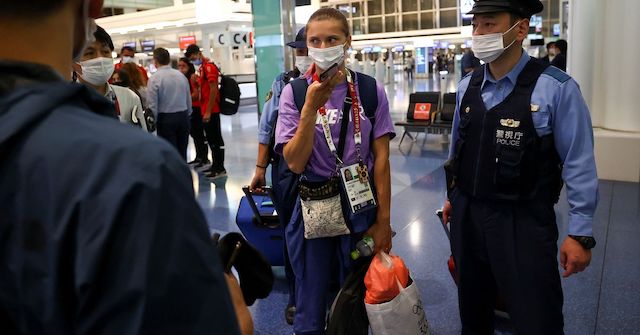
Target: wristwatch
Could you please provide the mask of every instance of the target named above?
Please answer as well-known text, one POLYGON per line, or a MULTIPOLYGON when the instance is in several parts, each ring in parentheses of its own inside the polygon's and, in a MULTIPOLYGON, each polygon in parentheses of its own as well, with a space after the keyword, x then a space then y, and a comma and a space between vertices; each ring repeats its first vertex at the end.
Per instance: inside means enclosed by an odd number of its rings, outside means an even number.
POLYGON ((589 236, 583 236, 567 235, 570 237, 580 243, 583 248, 588 250, 594 248, 596 244, 596 241, 593 237, 589 236))

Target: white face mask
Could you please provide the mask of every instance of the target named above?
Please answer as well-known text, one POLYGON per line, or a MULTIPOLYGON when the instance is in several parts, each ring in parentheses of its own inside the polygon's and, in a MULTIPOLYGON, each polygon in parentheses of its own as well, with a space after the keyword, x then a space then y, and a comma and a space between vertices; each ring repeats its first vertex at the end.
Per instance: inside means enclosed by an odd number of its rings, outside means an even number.
POLYGON ((78 74, 84 81, 95 86, 99 86, 105 84, 109 80, 112 75, 114 71, 114 66, 112 58, 99 57, 97 58, 81 62, 79 62, 82 68, 82 74, 78 74))
POLYGON ((497 59, 510 47, 515 43, 516 39, 513 40, 508 46, 504 47, 504 36, 520 23, 520 21, 518 21, 508 30, 504 33, 498 33, 482 35, 472 36, 472 50, 476 57, 487 63, 491 63, 497 59))
POLYGON ((332 65, 335 63, 339 64, 343 62, 345 55, 344 44, 332 47, 326 48, 316 48, 308 47, 308 55, 312 61, 316 64, 316 66, 322 70, 328 69, 332 65))
POLYGON ((313 62, 310 57, 306 56, 295 56, 295 65, 298 70, 302 73, 306 72, 309 68, 313 62))
POLYGON ((122 59, 122 63, 130 63, 134 62, 134 58, 129 56, 123 56, 122 59))

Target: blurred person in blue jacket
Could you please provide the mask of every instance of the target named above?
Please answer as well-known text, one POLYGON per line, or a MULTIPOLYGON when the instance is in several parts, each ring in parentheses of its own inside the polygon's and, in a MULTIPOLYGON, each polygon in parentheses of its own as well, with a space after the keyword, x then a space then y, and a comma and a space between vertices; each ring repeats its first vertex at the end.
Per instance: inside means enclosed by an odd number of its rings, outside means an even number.
POLYGON ((4 0, 0 4, 0 44, 13 46, 0 49, 0 238, 0 328, 3 334, 228 334, 251 333, 253 325, 235 278, 224 275, 217 252, 212 244, 204 215, 195 199, 189 170, 173 148, 155 137, 119 122, 111 101, 86 86, 70 82, 73 62, 77 62, 96 29, 94 18, 101 16, 102 0, 4 0))

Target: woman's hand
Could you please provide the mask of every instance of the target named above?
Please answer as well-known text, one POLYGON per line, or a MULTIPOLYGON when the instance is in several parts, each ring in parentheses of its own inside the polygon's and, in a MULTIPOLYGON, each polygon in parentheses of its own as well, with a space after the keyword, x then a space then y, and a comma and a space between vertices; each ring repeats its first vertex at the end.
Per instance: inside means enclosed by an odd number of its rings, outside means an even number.
POLYGON ((324 82, 313 82, 308 88, 306 95, 304 108, 302 112, 311 113, 315 114, 317 110, 327 102, 331 95, 335 86, 345 80, 344 70, 341 70, 324 82))
POLYGON ((376 221, 367 231, 364 235, 373 237, 374 243, 374 253, 381 251, 387 252, 388 254, 392 247, 392 231, 390 223, 388 220, 384 220, 376 219, 376 221))
POLYGON ((265 168, 257 166, 252 180, 250 185, 250 189, 251 191, 258 190, 265 185, 266 185, 266 177, 265 179, 266 170, 265 168))

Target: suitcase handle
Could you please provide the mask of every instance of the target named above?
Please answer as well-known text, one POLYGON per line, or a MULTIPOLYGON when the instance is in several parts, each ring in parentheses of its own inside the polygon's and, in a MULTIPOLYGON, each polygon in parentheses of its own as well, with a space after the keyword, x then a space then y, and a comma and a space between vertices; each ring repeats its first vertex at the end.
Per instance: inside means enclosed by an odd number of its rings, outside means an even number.
POLYGON ((254 200, 253 195, 267 195, 271 200, 274 204, 275 209, 275 201, 274 203, 273 198, 272 188, 268 186, 261 187, 262 192, 251 191, 250 186, 244 186, 242 189, 245 195, 254 214, 254 219, 258 225, 263 226, 269 226, 264 221, 262 217, 254 200))

